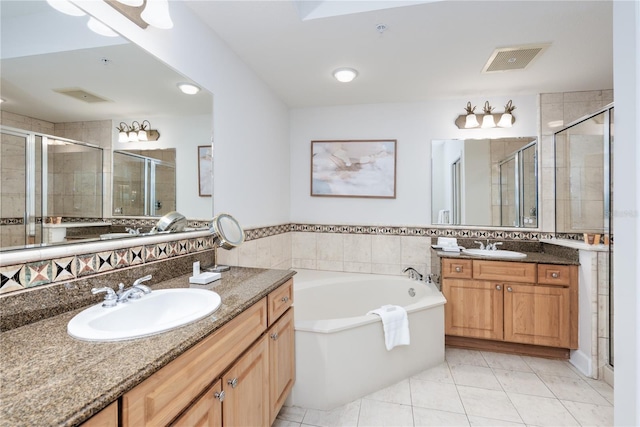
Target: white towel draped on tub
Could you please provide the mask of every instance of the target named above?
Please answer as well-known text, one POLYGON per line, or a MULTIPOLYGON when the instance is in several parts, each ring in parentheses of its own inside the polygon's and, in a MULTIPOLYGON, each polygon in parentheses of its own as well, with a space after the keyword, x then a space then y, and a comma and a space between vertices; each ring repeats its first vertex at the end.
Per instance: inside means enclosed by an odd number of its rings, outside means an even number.
POLYGON ((366 314, 375 314, 381 317, 385 338, 386 349, 391 350, 394 346, 410 344, 410 338, 408 318, 406 311, 403 307, 395 305, 385 305, 380 308, 370 311, 366 314))

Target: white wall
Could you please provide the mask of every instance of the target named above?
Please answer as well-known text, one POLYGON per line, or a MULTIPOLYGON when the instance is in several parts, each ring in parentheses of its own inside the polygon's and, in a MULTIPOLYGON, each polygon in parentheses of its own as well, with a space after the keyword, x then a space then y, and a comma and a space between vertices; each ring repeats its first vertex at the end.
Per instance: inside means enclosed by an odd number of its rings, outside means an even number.
POLYGON ((426 225, 431 223, 430 143, 432 139, 496 138, 511 136, 537 136, 537 95, 509 97, 487 95, 480 98, 436 100, 417 103, 360 105, 295 109, 291 111, 291 219, 295 222, 332 224, 426 225), (310 197, 310 141, 327 139, 397 139, 396 199, 367 199, 310 197), (512 129, 479 129, 459 130, 454 123, 457 116, 464 113, 464 107, 469 100, 474 105, 481 105, 488 99, 492 105, 505 105, 510 98, 517 107, 516 114, 517 121, 512 129))
POLYGON ((615 400, 614 419, 616 426, 640 426, 640 291, 638 285, 640 281, 640 148, 638 144, 640 137, 640 84, 640 4, 636 1, 614 1, 613 17, 614 55, 614 88, 616 100, 615 113, 614 180, 615 209, 613 213, 615 241, 613 268, 614 272, 614 298, 615 322, 614 326, 615 368, 614 376, 615 386, 614 396, 615 400))
MULTIPOLYGON (((151 128, 160 132, 160 138, 156 141, 139 142, 135 143, 128 142, 124 143, 118 142, 118 131, 114 128, 119 124, 114 122, 113 145, 113 150, 146 150, 172 148, 176 148, 176 210, 190 219, 211 219, 213 213, 211 197, 200 197, 198 184, 198 145, 210 145, 210 137, 212 130, 212 119, 211 115, 186 116, 177 116, 161 117, 154 116, 151 120, 151 128)), ((127 118, 119 121, 130 123, 140 118, 127 118)))
POLYGON ((76 4, 179 72, 201 85, 214 94, 213 121, 213 138, 215 142, 214 161, 214 211, 232 213, 244 227, 285 223, 289 221, 289 170, 288 109, 230 48, 182 2, 171 1, 169 5, 175 28, 168 30, 150 28, 143 30, 136 26, 103 1, 75 0, 76 4))

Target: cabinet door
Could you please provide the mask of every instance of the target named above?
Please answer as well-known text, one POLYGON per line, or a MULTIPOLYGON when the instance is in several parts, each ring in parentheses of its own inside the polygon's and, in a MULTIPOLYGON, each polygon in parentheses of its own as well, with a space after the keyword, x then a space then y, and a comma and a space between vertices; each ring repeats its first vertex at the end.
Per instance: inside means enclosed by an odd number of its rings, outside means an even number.
POLYGON ((445 308, 445 333, 449 335, 498 340, 503 339, 503 308, 502 285, 486 281, 454 279, 444 279, 442 291, 447 301, 445 308))
POLYGON ((82 424, 81 427, 118 427, 118 406, 117 402, 114 402, 107 407, 82 424))
POLYGON ((211 387, 171 425, 175 427, 222 427, 222 402, 223 398, 221 380, 219 380, 211 387))
POLYGON ((276 323, 268 332, 269 340, 269 362, 270 368, 269 372, 270 382, 270 424, 272 424, 293 386, 295 379, 294 329, 294 315, 293 308, 290 308, 276 323))
POLYGON ((265 334, 232 366, 222 378, 225 397, 223 404, 223 425, 228 426, 247 426, 258 427, 262 426, 269 427, 270 423, 269 404, 269 350, 268 335, 265 334))
POLYGON ((504 341, 567 348, 570 348, 570 292, 569 288, 505 284, 504 297, 504 341))

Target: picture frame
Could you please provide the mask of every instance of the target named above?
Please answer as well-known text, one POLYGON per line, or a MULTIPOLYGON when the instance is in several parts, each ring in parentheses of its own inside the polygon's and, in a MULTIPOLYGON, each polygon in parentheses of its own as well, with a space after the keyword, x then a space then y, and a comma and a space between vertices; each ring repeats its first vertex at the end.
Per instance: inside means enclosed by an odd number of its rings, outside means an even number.
POLYGON ((203 146, 198 146, 198 173, 199 195, 201 197, 212 197, 212 146, 210 145, 203 146))
POLYGON ((311 141, 311 172, 310 195, 316 197, 347 197, 396 199, 396 174, 397 140, 393 139, 381 139, 379 140, 321 140, 311 141))

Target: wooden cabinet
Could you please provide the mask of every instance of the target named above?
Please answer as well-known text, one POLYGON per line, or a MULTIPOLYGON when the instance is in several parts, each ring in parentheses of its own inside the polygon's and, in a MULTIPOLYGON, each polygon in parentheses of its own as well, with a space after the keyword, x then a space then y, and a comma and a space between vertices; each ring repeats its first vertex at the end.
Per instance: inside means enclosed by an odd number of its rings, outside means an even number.
POLYGON ((271 425, 282 407, 292 388, 295 381, 295 359, 294 336, 294 312, 292 307, 280 318, 276 324, 272 326, 268 332, 269 339, 270 383, 269 397, 270 405, 270 420, 269 425, 271 425))
POLYGON ((290 280, 152 375, 121 398, 122 407, 121 426, 126 427, 175 425, 180 426, 262 426, 269 427, 288 395, 295 379, 293 312, 293 282, 290 280))
POLYGON ((443 257, 443 282, 442 290, 447 300, 445 308, 445 333, 449 336, 569 349, 577 347, 577 266, 478 260, 451 260, 443 257), (454 267, 462 261, 472 262, 470 266, 464 265, 462 271, 471 278, 459 278, 461 271, 456 271, 454 267))
POLYGON ((172 424, 175 427, 222 427, 222 401, 224 398, 222 391, 222 381, 218 380, 193 404, 172 424))
POLYGON ((269 355, 267 335, 263 335, 225 374, 222 378, 222 386, 225 393, 223 404, 223 426, 241 426, 270 427, 269 398, 269 355))
POLYGON ((80 426, 84 427, 118 427, 118 405, 116 401, 104 409, 85 422, 80 426))

